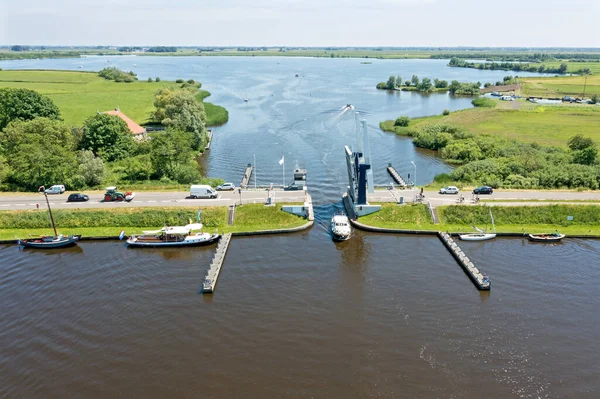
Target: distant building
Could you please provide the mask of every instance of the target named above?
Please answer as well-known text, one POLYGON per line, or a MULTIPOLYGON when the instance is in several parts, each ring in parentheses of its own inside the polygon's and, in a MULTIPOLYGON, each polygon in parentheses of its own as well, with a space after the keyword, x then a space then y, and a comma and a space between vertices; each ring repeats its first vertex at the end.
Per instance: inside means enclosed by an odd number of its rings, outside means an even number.
POLYGON ((102 112, 105 114, 117 116, 123 120, 127 125, 129 129, 133 135, 135 139, 142 139, 146 137, 146 129, 135 122, 125 114, 121 112, 119 108, 110 111, 102 112))

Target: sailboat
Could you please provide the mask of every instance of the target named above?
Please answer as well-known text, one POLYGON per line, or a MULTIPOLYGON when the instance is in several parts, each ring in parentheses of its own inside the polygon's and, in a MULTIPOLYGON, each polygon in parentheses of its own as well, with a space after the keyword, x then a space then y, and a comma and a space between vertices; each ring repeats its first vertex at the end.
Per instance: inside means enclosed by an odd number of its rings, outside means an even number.
POLYGON ((478 233, 459 234, 459 239, 467 241, 483 241, 492 239, 496 237, 495 226, 493 217, 492 212, 490 206, 489 211, 491 220, 494 233, 487 233, 486 231, 474 226, 473 227, 478 233))
POLYGON ((247 92, 246 94, 246 97, 244 99, 245 102, 248 102, 249 101, 247 96, 247 92))
POLYGON ((18 241, 18 244, 24 247, 37 248, 61 248, 76 245, 77 241, 81 238, 81 235, 70 235, 66 237, 57 233, 53 217, 45 188, 44 186, 40 186, 37 192, 43 193, 45 197, 47 204, 52 227, 54 231, 54 236, 45 236, 34 238, 30 238, 18 241))

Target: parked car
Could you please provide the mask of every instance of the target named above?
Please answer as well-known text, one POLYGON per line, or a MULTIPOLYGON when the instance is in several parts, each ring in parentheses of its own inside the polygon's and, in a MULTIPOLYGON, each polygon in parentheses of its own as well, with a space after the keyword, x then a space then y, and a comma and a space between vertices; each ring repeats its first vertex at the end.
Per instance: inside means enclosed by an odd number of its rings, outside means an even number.
POLYGON ((514 97, 506 95, 500 97, 500 100, 507 101, 514 101, 514 97))
POLYGON ((85 202, 89 200, 89 196, 84 194, 78 193, 72 193, 74 194, 70 194, 67 200, 67 202, 85 202))
POLYGON ((54 185, 49 188, 44 190, 45 193, 48 194, 61 194, 65 192, 65 188, 64 185, 54 185))
POLYGON ((217 186, 216 189, 218 191, 230 191, 235 190, 236 186, 232 183, 224 183, 224 184, 217 186))
POLYGON ((459 189, 455 186, 447 186, 445 187, 440 189, 439 193, 442 194, 457 194, 459 193, 459 189))
POLYGON ((492 187, 487 186, 483 186, 481 187, 476 188, 473 190, 473 194, 492 194, 493 192, 493 191, 492 187))
POLYGON ((570 96, 567 96, 563 97, 562 101, 565 102, 575 102, 576 100, 576 99, 570 96))

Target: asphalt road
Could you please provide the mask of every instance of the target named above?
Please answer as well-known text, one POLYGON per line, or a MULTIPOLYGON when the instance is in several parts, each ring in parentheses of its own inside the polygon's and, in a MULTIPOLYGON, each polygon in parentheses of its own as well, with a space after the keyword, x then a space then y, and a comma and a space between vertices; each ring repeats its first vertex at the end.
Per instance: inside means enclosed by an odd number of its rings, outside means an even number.
MULTIPOLYGON (((240 195, 237 191, 231 192, 221 191, 218 199, 186 199, 190 192, 139 192, 131 202, 101 202, 104 196, 100 193, 88 194, 91 199, 87 202, 67 202, 68 193, 48 195, 49 201, 53 209, 92 208, 137 207, 184 206, 228 206, 240 202, 240 195)), ((17 210, 36 209, 36 203, 43 209, 47 208, 43 194, 30 194, 17 193, 0 195, 0 210, 17 210)), ((304 202, 304 191, 282 191, 274 190, 275 202, 283 203, 304 202)), ((242 192, 241 197, 242 203, 265 203, 267 199, 267 190, 248 190, 242 192)))

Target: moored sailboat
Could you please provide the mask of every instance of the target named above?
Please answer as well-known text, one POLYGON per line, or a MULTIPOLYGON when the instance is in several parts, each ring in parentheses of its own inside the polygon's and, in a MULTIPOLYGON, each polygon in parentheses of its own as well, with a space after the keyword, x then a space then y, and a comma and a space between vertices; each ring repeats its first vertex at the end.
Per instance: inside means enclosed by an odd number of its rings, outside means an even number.
POLYGON ((477 231, 477 233, 459 234, 459 239, 466 241, 483 241, 492 239, 496 237, 495 226, 493 217, 492 212, 490 206, 489 212, 491 220, 494 233, 487 233, 486 231, 479 228, 475 226, 471 226, 477 231))
POLYGON ((18 241, 18 245, 31 248, 61 248, 76 245, 77 241, 81 238, 81 235, 73 235, 65 236, 61 234, 59 235, 57 232, 47 194, 44 186, 40 186, 37 192, 43 193, 47 203, 51 224, 54 231, 54 236, 44 236, 19 240, 18 241))

